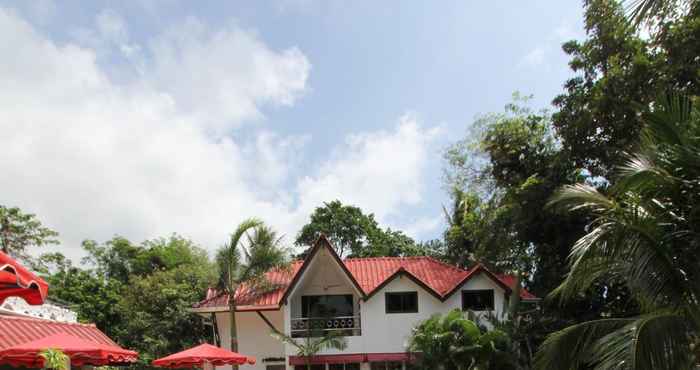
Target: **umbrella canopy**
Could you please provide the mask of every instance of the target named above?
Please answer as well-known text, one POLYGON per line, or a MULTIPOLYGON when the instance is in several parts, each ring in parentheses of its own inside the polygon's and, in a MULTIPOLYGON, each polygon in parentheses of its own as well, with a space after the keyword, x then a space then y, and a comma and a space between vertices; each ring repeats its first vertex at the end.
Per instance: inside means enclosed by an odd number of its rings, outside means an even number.
POLYGON ((136 352, 124 349, 120 347, 93 342, 64 333, 59 333, 44 338, 7 348, 0 351, 0 363, 6 363, 14 366, 43 367, 43 359, 39 354, 46 349, 59 349, 69 357, 72 365, 78 366, 87 365, 101 366, 108 365, 121 365, 136 362, 138 356, 136 352))
POLYGON ((153 361, 152 365, 161 367, 176 368, 180 368, 203 367, 206 362, 215 366, 232 365, 255 364, 255 358, 251 357, 247 357, 234 352, 208 344, 202 344, 200 345, 153 361))
POLYGON ((44 303, 48 290, 48 285, 45 281, 28 270, 6 254, 0 251, 0 304, 2 304, 7 297, 16 296, 23 298, 28 303, 34 305, 40 305, 44 303))

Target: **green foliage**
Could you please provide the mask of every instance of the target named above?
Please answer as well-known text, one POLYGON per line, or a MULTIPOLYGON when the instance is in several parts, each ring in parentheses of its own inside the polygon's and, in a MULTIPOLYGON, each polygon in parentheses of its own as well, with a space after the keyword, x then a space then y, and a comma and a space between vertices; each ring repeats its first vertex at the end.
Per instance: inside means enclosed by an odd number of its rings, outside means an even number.
POLYGON ((452 190, 453 207, 446 212, 449 227, 445 234, 448 261, 467 267, 473 261, 478 261, 497 271, 519 271, 535 273, 528 282, 535 294, 542 294, 554 287, 553 283, 562 278, 565 271, 565 260, 570 246, 582 229, 583 223, 575 217, 557 217, 543 208, 548 198, 558 186, 576 181, 581 176, 557 145, 553 135, 550 116, 545 112, 534 112, 526 106, 529 99, 515 94, 513 103, 507 105, 504 113, 486 115, 476 121, 468 138, 453 145, 444 153, 448 166, 446 179, 452 190))
POLYGON ((69 357, 59 349, 48 348, 40 352, 38 355, 44 359, 44 369, 65 370, 69 370, 69 357))
POLYGON ((44 227, 34 214, 29 214, 22 212, 18 207, 7 207, 0 204, 0 250, 5 253, 18 258, 27 259, 26 249, 31 246, 35 246, 40 247, 46 245, 58 243, 57 237, 58 233, 48 228, 44 227))
POLYGON ((619 178, 606 195, 588 185, 565 186, 552 198, 552 205, 566 212, 588 211, 593 217, 587 233, 576 242, 571 253, 569 275, 552 296, 565 302, 588 288, 595 282, 611 274, 621 280, 641 305, 642 316, 589 322, 570 327, 549 337, 538 353, 537 367, 541 369, 568 369, 578 364, 587 364, 598 369, 608 369, 613 364, 625 363, 628 369, 690 369, 694 361, 691 344, 700 332, 700 309, 696 298, 700 292, 700 251, 700 211, 700 111, 687 98, 671 95, 657 100, 652 111, 642 116, 645 123, 639 151, 629 155, 619 170, 619 178))
POLYGON ((382 230, 375 219, 373 214, 364 214, 360 208, 349 205, 344 205, 338 200, 326 203, 322 207, 317 207, 310 217, 310 221, 302 227, 295 241, 296 246, 312 246, 322 233, 326 236, 341 257, 412 256, 429 254, 426 246, 418 243, 400 231, 388 229, 382 230))
POLYGON ((510 340, 504 332, 497 330, 482 332, 475 322, 467 319, 461 311, 455 309, 444 315, 437 314, 419 324, 413 331, 409 344, 409 350, 413 352, 419 352, 420 363, 418 367, 422 369, 480 369, 484 370, 489 369, 517 369, 517 365, 510 354, 510 340))
POLYGON ((149 363, 154 359, 198 345, 202 338, 209 338, 210 332, 204 326, 201 319, 189 311, 192 304, 200 299, 214 277, 206 263, 202 265, 182 265, 169 270, 159 270, 144 276, 132 276, 129 289, 123 290, 123 296, 118 302, 117 309, 124 318, 118 327, 119 331, 116 336, 124 345, 141 353, 140 362, 149 363))
POLYGON ((85 268, 73 266, 72 262, 59 253, 45 254, 38 261, 51 287, 49 293, 51 298, 70 303, 77 313, 80 321, 94 323, 109 336, 125 347, 139 351, 140 357, 137 367, 148 367, 148 361, 198 343, 210 336, 204 329, 200 319, 188 311, 193 302, 201 300, 206 290, 216 279, 214 266, 209 262, 206 252, 188 240, 176 235, 166 238, 159 238, 135 244, 124 238, 116 237, 102 244, 91 241, 82 243, 89 257, 85 259, 85 268))

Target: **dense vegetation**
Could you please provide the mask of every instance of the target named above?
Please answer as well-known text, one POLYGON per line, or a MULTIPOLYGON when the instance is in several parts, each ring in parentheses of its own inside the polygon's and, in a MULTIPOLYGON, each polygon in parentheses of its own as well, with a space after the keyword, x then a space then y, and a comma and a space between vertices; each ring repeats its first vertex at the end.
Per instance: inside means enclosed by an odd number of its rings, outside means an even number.
MULTIPOLYGON (((435 357, 443 360, 445 369, 470 364, 477 368, 602 369, 684 369, 693 366, 700 333, 698 293, 700 270, 700 112, 697 107, 700 88, 700 6, 697 1, 636 0, 623 5, 613 0, 584 0, 585 39, 566 42, 562 48, 570 57, 571 76, 560 95, 553 98, 552 107, 532 108, 529 98, 517 94, 502 112, 487 113, 476 118, 464 138, 445 149, 445 185, 450 191, 451 203, 445 206, 446 229, 440 239, 419 243, 398 230, 380 227, 373 215, 334 199, 318 207, 293 241, 300 253, 322 232, 330 238, 341 255, 354 257, 428 255, 465 268, 480 261, 493 270, 517 274, 530 291, 546 299, 537 310, 520 313, 513 307, 510 321, 497 323, 498 335, 476 330, 460 316, 437 317, 421 325, 412 343, 415 348, 436 348, 435 357), (499 362, 490 358, 491 350, 519 354, 513 362, 499 362), (458 347, 426 340, 443 336, 458 347)), ((207 287, 218 283, 221 289, 232 290, 244 280, 258 280, 262 267, 283 265, 282 245, 272 229, 255 220, 242 224, 213 262, 197 244, 175 235, 136 244, 119 236, 103 243, 84 241, 86 260, 77 266, 59 253, 45 254, 33 262, 50 279, 52 297, 73 304, 81 320, 93 322, 122 344, 140 351, 145 361, 195 343, 208 336, 200 320, 187 311, 191 303, 201 299, 207 287), (240 255, 260 252, 262 264, 244 264, 240 255)), ((28 248, 56 242, 57 233, 42 226, 35 216, 15 208, 0 207, 0 247, 29 261, 28 248)))

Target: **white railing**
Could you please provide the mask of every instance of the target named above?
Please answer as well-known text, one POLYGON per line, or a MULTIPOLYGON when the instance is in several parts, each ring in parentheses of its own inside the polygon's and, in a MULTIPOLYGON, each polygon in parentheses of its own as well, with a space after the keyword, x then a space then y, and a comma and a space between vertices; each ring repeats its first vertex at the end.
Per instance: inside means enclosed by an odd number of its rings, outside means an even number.
POLYGON ((292 337, 322 336, 325 332, 337 332, 344 336, 357 336, 361 335, 361 326, 360 315, 356 316, 345 316, 322 318, 291 318, 291 331, 292 337))

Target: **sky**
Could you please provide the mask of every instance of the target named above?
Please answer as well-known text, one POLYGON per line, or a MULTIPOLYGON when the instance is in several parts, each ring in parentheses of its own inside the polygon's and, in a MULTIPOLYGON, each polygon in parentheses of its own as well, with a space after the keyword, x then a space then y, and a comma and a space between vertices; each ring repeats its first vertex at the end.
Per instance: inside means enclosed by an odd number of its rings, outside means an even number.
POLYGON ((476 115, 502 110, 514 91, 534 95, 533 107, 546 109, 571 73, 560 46, 563 41, 583 38, 581 2, 572 0, 511 2, 280 0, 252 1, 104 1, 0 0, 0 177, 0 204, 21 207, 61 234, 59 250, 71 257, 81 256, 80 242, 85 239, 105 241, 118 234, 136 242, 177 233, 212 251, 222 245, 236 225, 245 218, 258 217, 284 234, 289 245, 316 206, 337 199, 374 214, 381 226, 399 229, 420 241, 439 237, 445 226, 441 208, 449 199, 442 182, 443 152, 449 144, 465 137, 476 115))

